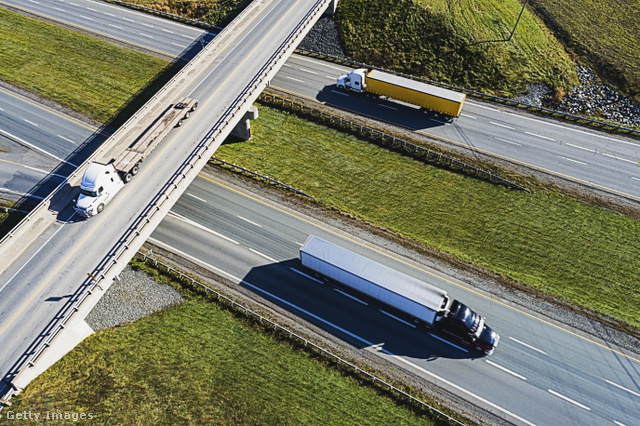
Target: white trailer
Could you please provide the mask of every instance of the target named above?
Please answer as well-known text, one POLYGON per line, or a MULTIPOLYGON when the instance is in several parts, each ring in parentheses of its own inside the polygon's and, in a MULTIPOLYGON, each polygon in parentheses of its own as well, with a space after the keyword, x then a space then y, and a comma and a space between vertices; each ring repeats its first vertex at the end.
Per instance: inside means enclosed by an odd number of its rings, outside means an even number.
POLYGON ((437 317, 446 315, 451 301, 445 291, 398 271, 315 236, 310 235, 300 250, 300 258, 304 266, 362 293, 416 318, 429 325, 433 325, 437 317))

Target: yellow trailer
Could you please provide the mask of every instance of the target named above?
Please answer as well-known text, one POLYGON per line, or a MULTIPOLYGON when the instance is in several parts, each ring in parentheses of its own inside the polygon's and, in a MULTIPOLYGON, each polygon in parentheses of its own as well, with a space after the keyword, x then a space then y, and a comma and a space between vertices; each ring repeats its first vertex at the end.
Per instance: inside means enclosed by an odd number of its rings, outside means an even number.
POLYGON ((424 108, 442 113, 454 117, 458 117, 462 110, 466 95, 461 93, 398 76, 392 74, 388 74, 377 70, 373 70, 366 75, 365 91, 413 104, 424 108))

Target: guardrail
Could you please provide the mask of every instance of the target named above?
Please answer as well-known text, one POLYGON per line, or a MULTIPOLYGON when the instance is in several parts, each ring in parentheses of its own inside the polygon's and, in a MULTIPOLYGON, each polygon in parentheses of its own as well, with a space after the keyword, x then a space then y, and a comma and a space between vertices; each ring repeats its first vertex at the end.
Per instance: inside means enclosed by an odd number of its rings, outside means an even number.
MULTIPOLYGON (((289 34, 274 53, 250 81, 199 143, 177 172, 173 174, 168 182, 151 201, 123 236, 114 253, 108 254, 100 265, 91 272, 89 280, 84 282, 77 297, 71 299, 67 304, 69 308, 61 313, 59 320, 43 333, 45 335, 29 357, 21 364, 13 382, 25 371, 25 366, 31 368, 64 327, 73 315, 101 281, 107 278, 115 266, 127 262, 135 253, 127 258, 123 257, 130 247, 135 247, 134 241, 145 232, 145 227, 150 224, 155 215, 164 208, 168 210, 166 203, 178 188, 187 185, 192 179, 186 179, 190 175, 197 174, 214 152, 207 153, 217 142, 218 146, 231 131, 236 121, 240 120, 244 114, 243 107, 252 103, 267 85, 268 79, 276 71, 275 63, 286 54, 290 54, 295 48, 294 43, 302 33, 309 30, 309 24, 328 0, 318 0, 312 9, 306 14, 304 18, 289 34), (203 163, 199 168, 195 167, 197 163, 203 163)), ((108 141, 118 137, 137 121, 140 115, 156 104, 160 98, 174 86, 178 86, 178 82, 200 61, 202 56, 208 54, 208 48, 200 52, 155 95, 121 127, 94 153, 56 188, 52 193, 19 223, 15 229, 20 228, 22 233, 30 220, 48 206, 53 197, 103 152, 108 141)), ((258 7, 262 0, 254 0, 236 19, 240 22, 258 7)), ((223 43, 234 25, 228 25, 216 38, 216 42, 223 43)), ((17 391, 13 386, 2 400, 6 401, 17 391)), ((12 231, 0 241, 0 245, 17 234, 12 231)), ((191 79, 197 78, 205 67, 201 67, 191 79)))
POLYGON ((339 130, 348 130, 368 139, 373 142, 378 142, 382 146, 400 150, 405 154, 418 160, 437 164, 454 171, 458 171, 490 182, 526 192, 531 192, 525 187, 482 169, 437 152, 398 138, 367 126, 307 106, 272 94, 262 93, 261 100, 278 108, 286 109, 286 104, 290 104, 290 110, 295 111, 297 107, 302 113, 321 120, 327 124, 339 130))
POLYGON ((558 116, 567 120, 579 123, 584 123, 596 128, 619 132, 627 134, 640 139, 640 130, 600 121, 530 104, 484 93, 419 77, 378 67, 323 53, 300 48, 296 51, 301 54, 348 65, 357 68, 361 68, 374 69, 437 86, 464 93, 479 98, 541 113, 545 115, 558 116))
POLYGON ((249 175, 265 180, 276 185, 284 187, 284 188, 293 192, 310 198, 315 199, 315 197, 297 189, 286 184, 271 178, 265 175, 258 173, 237 165, 218 158, 214 156, 211 159, 211 161, 220 163, 220 164, 231 167, 249 175))
POLYGON ((248 308, 201 282, 196 280, 176 269, 163 263, 156 259, 143 253, 139 252, 135 255, 145 263, 152 264, 159 269, 164 268, 168 275, 172 275, 178 279, 204 291, 205 294, 215 296, 217 301, 224 301, 233 309, 257 320, 259 324, 266 325, 292 340, 302 344, 308 350, 314 350, 321 355, 326 357, 334 361, 338 364, 359 375, 365 379, 371 381, 372 385, 380 384, 396 397, 406 398, 408 400, 454 424, 463 426, 464 424, 437 409, 380 378, 362 369, 350 362, 316 344, 305 338, 248 308))

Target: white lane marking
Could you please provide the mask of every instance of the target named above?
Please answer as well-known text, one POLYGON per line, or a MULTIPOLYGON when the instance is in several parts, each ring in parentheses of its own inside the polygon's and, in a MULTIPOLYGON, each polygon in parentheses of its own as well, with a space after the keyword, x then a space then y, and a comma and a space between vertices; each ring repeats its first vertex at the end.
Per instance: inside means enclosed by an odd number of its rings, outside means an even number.
POLYGON ((164 28, 161 28, 161 31, 167 33, 174 34, 174 31, 169 30, 164 28))
POLYGON ((518 143, 505 139, 497 137, 494 137, 494 139, 507 143, 518 146, 522 146, 522 144, 518 143))
POLYGON ((296 273, 314 281, 320 284, 324 284, 324 282, 299 270, 292 267, 289 267, 289 269, 296 273))
POLYGON ((303 243, 296 242, 294 241, 295 244, 301 247, 303 246, 303 243))
POLYGON ((331 90, 331 92, 345 96, 349 96, 349 94, 341 92, 342 91, 331 90))
POLYGON ((69 2, 69 4, 73 6, 80 7, 78 4, 73 3, 69 2))
POLYGON ((195 195, 191 193, 187 192, 187 196, 188 194, 189 196, 198 200, 202 202, 207 203, 207 201, 206 200, 195 195))
POLYGON ((143 26, 151 28, 155 28, 154 26, 146 23, 141 23, 143 26))
POLYGON ((92 21, 93 21, 93 18, 82 15, 77 15, 80 17, 87 20, 92 21))
POLYGON ((94 12, 98 12, 99 11, 95 9, 90 7, 86 7, 86 9, 94 12))
POLYGON ((7 137, 16 141, 21 144, 25 145, 46 155, 57 160, 65 163, 77 168, 78 166, 48 152, 30 143, 25 141, 18 137, 13 135, 10 133, 0 129, 0 133, 7 137))
POLYGON ((435 374, 399 356, 391 354, 395 359, 408 365, 412 368, 417 370, 425 374, 465 394, 510 416, 522 423, 531 426, 536 426, 536 425, 519 416, 477 395, 435 374))
POLYGON ((538 134, 526 131, 524 133, 529 135, 537 137, 543 139, 556 142, 555 141, 555 139, 538 134))
MULTIPOLYGON (((159 241, 153 238, 148 239, 153 243, 159 245, 170 251, 183 255, 206 267, 219 272, 229 277, 239 284, 243 284, 299 311, 363 343, 368 347, 376 346, 374 343, 367 340, 299 307, 260 288, 246 281, 240 279, 218 268, 208 264, 196 258, 159 241)), ((485 399, 443 378, 389 351, 382 349, 382 352, 388 354, 396 360, 401 362, 459 391, 514 418, 521 422, 530 426, 536 426, 536 425, 485 399)), ((307 275, 292 268, 289 268, 305 276, 307 275)))
POLYGON ((288 79, 303 83, 306 81, 299 79, 293 77, 287 76, 285 77, 288 78, 288 79))
POLYGON ((184 47, 186 46, 173 42, 170 44, 180 47, 184 47))
POLYGON ((464 113, 463 112, 462 116, 472 119, 477 119, 477 117, 464 113))
POLYGON ((325 75, 325 79, 326 78, 330 80, 334 81, 336 80, 335 76, 331 76, 325 75))
POLYGON ((155 38, 151 35, 146 34, 144 33, 140 33, 139 31, 139 35, 149 38, 155 38))
POLYGON ((603 153, 603 155, 618 160, 635 164, 637 163, 637 161, 625 159, 617 156, 613 154, 605 153, 603 153))
POLYGON ((640 178, 634 177, 632 175, 631 179, 638 181, 640 181, 640 178))
POLYGON ((75 145, 76 144, 75 141, 72 140, 66 137, 61 135, 57 135, 58 137, 63 139, 75 145))
POLYGON ((436 335, 432 333, 428 333, 430 336, 442 342, 460 350, 466 353, 468 353, 468 350, 451 342, 436 335))
POLYGON ((383 314, 392 318, 413 328, 416 328, 416 325, 410 323, 392 314, 381 309, 378 310, 383 314))
POLYGON ((301 60, 313 63, 315 65, 321 65, 327 68, 329 68, 337 70, 343 73, 349 72, 344 69, 345 68, 340 68, 323 63, 319 62, 319 61, 306 58, 302 56, 296 56, 295 60, 301 60))
POLYGON ((135 22, 134 20, 124 17, 122 19, 129 22, 133 22, 131 23, 135 22))
POLYGON ((559 158, 561 158, 565 160, 579 164, 586 166, 588 165, 587 163, 577 160, 562 156, 559 156, 559 158))
POLYGON ((29 0, 29 2, 36 4, 41 4, 37 1, 33 0, 29 0))
POLYGON ((4 188, 3 187, 2 192, 4 192, 9 193, 21 196, 22 197, 28 197, 37 199, 42 200, 44 199, 44 197, 31 194, 27 193, 24 193, 17 191, 12 190, 4 188))
POLYGON ((234 244, 238 245, 240 243, 224 235, 212 230, 209 228, 187 218, 172 211, 170 211, 169 214, 182 221, 190 225, 219 237, 234 244))
POLYGON ((380 106, 390 109, 394 110, 398 110, 397 108, 382 104, 377 104, 380 106))
POLYGON ((588 411, 592 410, 587 406, 580 403, 574 400, 555 391, 551 389, 548 389, 548 392, 571 403, 575 405, 588 411))
POLYGON ((627 425, 618 421, 614 420, 614 424, 618 425, 619 426, 625 426, 627 425))
POLYGON ((368 306, 368 303, 361 300, 341 290, 337 288, 334 288, 334 290, 347 297, 361 304, 368 306))
POLYGON ((62 12, 66 12, 66 10, 58 7, 54 7, 54 9, 62 12))
POLYGON ((626 388, 618 384, 606 379, 604 379, 607 383, 619 388, 620 389, 628 392, 638 397, 640 397, 640 393, 634 391, 626 388))
POLYGON ((4 111, 4 109, 2 108, 0 108, 0 111, 4 111))
POLYGON ((282 65, 285 67, 292 67, 292 65, 286 63, 282 65))
POLYGON ((39 249, 29 258, 11 278, 0 288, 0 292, 27 266, 36 255, 38 255, 57 234, 59 232, 63 229, 65 224, 67 224, 76 213, 75 212, 57 229, 45 243, 41 245, 39 249))
POLYGON ((566 143, 567 146, 569 146, 583 150, 594 153, 596 153, 596 151, 597 150, 584 147, 570 143, 566 143))
POLYGON ((181 34, 181 36, 187 38, 191 40, 193 40, 195 37, 183 34, 181 34))
POLYGON ((316 75, 318 75, 318 72, 315 72, 315 71, 304 68, 300 68, 301 71, 316 75))
POLYGON ((278 263, 279 261, 260 252, 252 248, 249 248, 249 250, 255 254, 264 258, 268 260, 273 263, 278 263))
POLYGON ((106 12, 103 12, 104 14, 112 17, 116 17, 116 15, 106 12))
POLYGON ((501 111, 495 108, 489 107, 475 103, 467 101, 467 103, 478 107, 481 108, 497 112, 501 112, 501 111))
POLYGON ((241 216, 237 215, 238 218, 246 222, 258 227, 262 227, 263 226, 259 224, 241 216))
POLYGON ((512 371, 489 360, 485 360, 485 362, 511 375, 524 381, 527 381, 526 377, 523 376, 512 371))
POLYGON ((29 124, 30 124, 36 127, 39 127, 39 125, 26 119, 22 119, 29 124))
POLYGON ((108 26, 118 29, 122 29, 122 27, 112 24, 108 24, 108 26))
POLYGON ((515 130, 515 128, 507 125, 491 121, 489 123, 494 125, 497 126, 508 129, 513 130, 515 130))
POLYGON ((243 281, 241 279, 201 260, 182 251, 176 248, 162 242, 151 237, 147 240, 156 245, 157 245, 173 253, 175 253, 190 259, 195 263, 205 267, 212 271, 214 271, 226 276, 233 281, 239 283, 243 281))
POLYGON ((535 347, 516 339, 512 337, 509 337, 511 340, 524 346, 528 348, 536 351, 544 355, 547 355, 547 353, 535 347))

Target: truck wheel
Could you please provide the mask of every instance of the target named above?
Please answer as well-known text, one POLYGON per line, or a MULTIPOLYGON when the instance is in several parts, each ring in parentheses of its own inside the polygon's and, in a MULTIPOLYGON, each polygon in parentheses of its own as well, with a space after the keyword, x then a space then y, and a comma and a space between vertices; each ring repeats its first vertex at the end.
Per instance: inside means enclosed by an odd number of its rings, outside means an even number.
POLYGON ((102 212, 104 209, 104 204, 102 203, 98 205, 97 210, 96 210, 98 214, 102 212))
POLYGON ((194 111, 198 106, 198 102, 197 102, 192 106, 191 111, 194 111))
POLYGON ((124 181, 125 183, 129 183, 131 180, 133 176, 132 173, 126 173, 124 177, 124 181))
POLYGON ((185 115, 184 117, 185 119, 190 117, 190 111, 188 111, 185 115))
POLYGON ((139 167, 140 166, 136 165, 132 168, 131 173, 132 175, 136 175, 139 171, 139 167))
POLYGON ((183 124, 183 120, 181 118, 177 123, 175 127, 179 127, 183 124))
POLYGON ((341 90, 345 90, 345 86, 341 85, 338 85, 337 88, 341 90))

